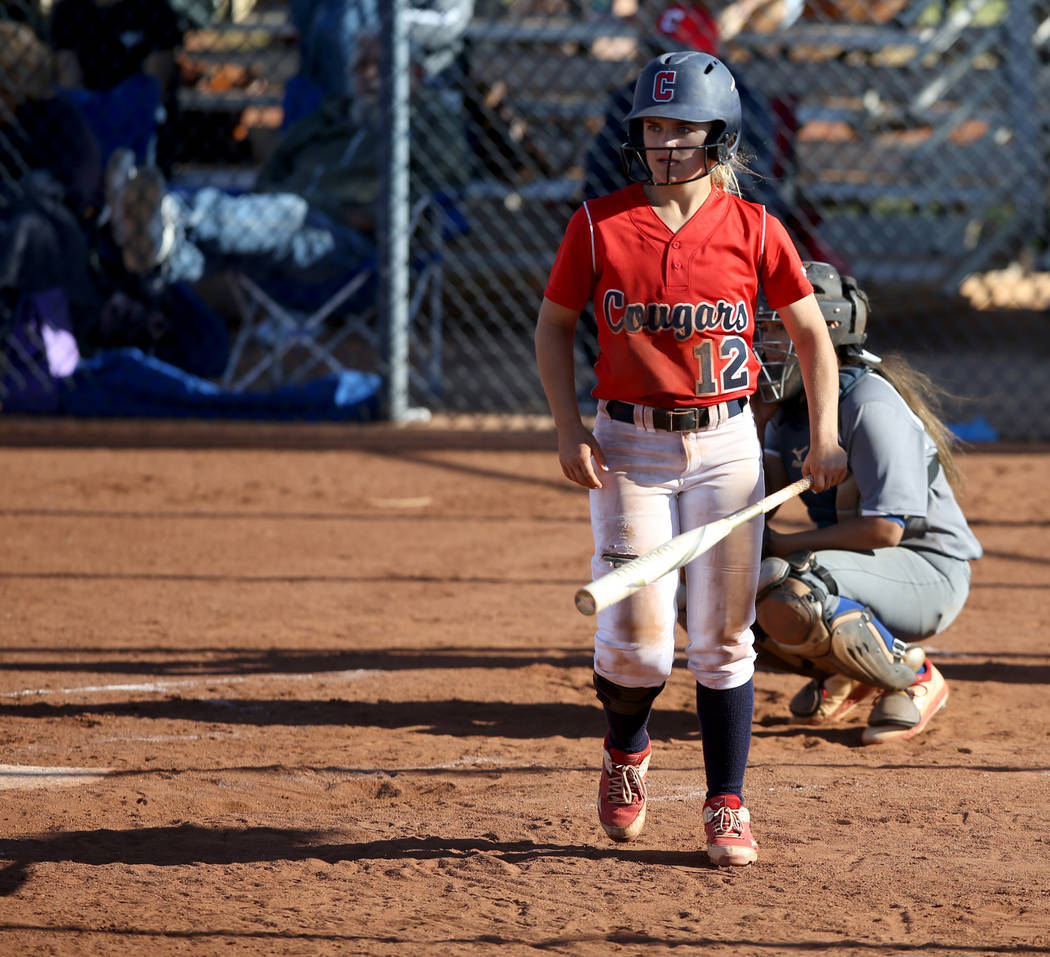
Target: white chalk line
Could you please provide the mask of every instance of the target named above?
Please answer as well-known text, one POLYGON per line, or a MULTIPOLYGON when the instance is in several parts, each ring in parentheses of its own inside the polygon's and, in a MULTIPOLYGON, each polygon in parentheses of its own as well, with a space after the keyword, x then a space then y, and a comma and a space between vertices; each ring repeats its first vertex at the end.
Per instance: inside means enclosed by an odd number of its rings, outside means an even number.
POLYGON ((36 788, 72 787, 99 781, 115 769, 107 768, 55 767, 8 765, 0 765, 0 790, 14 790, 36 788))
POLYGON ((191 679, 84 686, 54 689, 40 688, 0 692, 0 698, 13 698, 33 696, 64 695, 104 694, 120 692, 157 693, 179 688, 245 683, 253 681, 280 681, 284 682, 307 681, 356 680, 368 676, 376 676, 384 673, 378 670, 357 669, 343 672, 328 672, 321 674, 286 674, 212 675, 191 679))
POLYGON ((93 743, 129 743, 133 742, 148 743, 170 743, 183 741, 216 740, 233 736, 229 734, 210 734, 208 735, 162 735, 140 736, 120 736, 97 738, 92 739, 93 743))
POLYGON ((647 796, 647 803, 681 802, 698 800, 702 803, 706 798, 706 788, 695 786, 680 786, 669 789, 674 793, 666 794, 654 794, 650 792, 647 796))

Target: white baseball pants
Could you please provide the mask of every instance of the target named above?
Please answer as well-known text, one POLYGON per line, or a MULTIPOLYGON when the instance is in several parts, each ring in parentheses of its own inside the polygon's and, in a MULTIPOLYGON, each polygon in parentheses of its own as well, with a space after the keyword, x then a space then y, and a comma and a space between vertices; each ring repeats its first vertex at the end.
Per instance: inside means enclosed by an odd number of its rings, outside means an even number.
MULTIPOLYGON (((726 516, 759 500, 765 494, 761 455, 755 424, 748 406, 732 418, 724 419, 724 407, 715 424, 693 432, 666 432, 610 419, 600 403, 593 432, 607 459, 609 473, 599 473, 604 488, 590 491, 590 510, 595 546, 591 577, 603 576, 624 560, 641 555, 682 532, 726 516)), ((756 517, 684 568, 688 622, 687 667, 699 683, 723 691, 745 684, 754 674, 753 625, 761 553, 762 519, 756 517)), ((624 687, 656 687, 671 674, 675 648, 679 572, 674 572, 597 614, 594 671, 624 687)))

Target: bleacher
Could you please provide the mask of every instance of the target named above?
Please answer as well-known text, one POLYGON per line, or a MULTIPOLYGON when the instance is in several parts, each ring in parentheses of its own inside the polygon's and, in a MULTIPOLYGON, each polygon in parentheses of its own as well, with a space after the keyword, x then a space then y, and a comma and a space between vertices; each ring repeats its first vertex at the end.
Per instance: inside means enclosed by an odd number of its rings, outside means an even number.
MULTIPOLYGON (((953 287, 1028 228, 1022 221, 1000 229, 996 220, 1029 170, 1033 142, 1018 144, 1015 137, 1026 128, 1034 138, 1037 120, 1024 124, 1024 104, 1003 93, 1024 88, 1012 80, 1018 66, 997 52, 1016 42, 1006 21, 984 25, 975 18, 976 3, 932 27, 903 21, 885 25, 800 23, 781 34, 740 34, 725 50, 727 60, 744 72, 751 87, 796 99, 798 128, 794 177, 777 184, 785 194, 819 211, 819 233, 866 280, 953 287)), ((630 33, 612 21, 578 22, 548 18, 542 21, 474 22, 470 31, 473 70, 482 85, 501 83, 502 107, 518 119, 532 146, 550 163, 543 183, 488 183, 484 219, 493 226, 474 235, 478 245, 503 262, 539 267, 550 262, 565 217, 552 216, 552 200, 572 205, 579 193, 583 156, 602 120, 607 92, 638 69, 634 59, 597 59, 593 54, 596 42, 613 40, 629 48, 630 33), (524 232, 530 251, 499 249, 524 232)))
POLYGON ((281 104, 285 85, 298 68, 296 33, 289 21, 285 2, 244 4, 236 19, 219 17, 213 23, 187 31, 178 61, 182 81, 179 93, 181 154, 176 167, 176 179, 184 186, 213 185, 221 188, 242 189, 251 187, 256 171, 274 145, 282 120, 281 104))
POLYGON ((742 35, 735 41, 746 57, 749 80, 797 97, 799 119, 797 192, 822 211, 821 233, 853 263, 857 275, 869 281, 924 284, 953 291, 967 274, 991 262, 1034 224, 1030 218, 1019 216, 1003 227, 1004 211, 1016 203, 1017 189, 1029 173, 1040 119, 1035 98, 1025 100, 1031 84, 1017 82, 1017 70, 1037 73, 1030 31, 1021 43, 1011 17, 989 24, 976 19, 982 4, 969 3, 933 27, 906 23, 895 26, 800 24, 780 37, 742 35), (1021 52, 1015 59, 1002 54, 1010 49, 1021 52))
MULTIPOLYGON (((925 4, 910 5, 892 22, 879 24, 802 22, 779 34, 740 33, 725 49, 726 60, 744 72, 751 87, 796 99, 798 124, 795 172, 778 187, 819 212, 821 233, 864 278, 954 285, 1033 224, 1023 216, 1006 234, 993 223, 1018 185, 1032 209, 1042 206, 1036 192, 1025 189, 1047 96, 1011 101, 1016 71, 1029 69, 1041 76, 1039 91, 1050 93, 1047 71, 1030 57, 1020 62, 1001 51, 1019 49, 1014 19, 980 22, 981 3, 969 0, 933 26, 917 22, 925 4)), ((480 170, 464 201, 477 212, 469 240, 477 245, 475 261, 541 267, 550 260, 566 214, 580 195, 583 157, 602 120, 607 92, 637 71, 632 29, 616 18, 521 17, 477 18, 468 30, 472 80, 481 91, 498 91, 502 121, 521 142, 527 169, 499 176, 480 170)), ((256 0, 238 4, 238 15, 189 32, 179 59, 184 82, 180 94, 184 151, 175 175, 183 185, 210 184, 238 189, 249 187, 279 133, 283 86, 297 68, 296 42, 284 1, 256 0)), ((1050 38, 1050 20, 1040 19, 1029 31, 1037 48, 1050 38)))

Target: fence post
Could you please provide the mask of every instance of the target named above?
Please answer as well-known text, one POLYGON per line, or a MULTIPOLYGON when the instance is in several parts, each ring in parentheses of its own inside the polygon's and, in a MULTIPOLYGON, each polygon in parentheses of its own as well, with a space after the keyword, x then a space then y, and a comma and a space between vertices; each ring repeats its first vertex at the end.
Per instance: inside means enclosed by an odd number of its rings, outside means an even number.
POLYGON ((1014 183, 1019 218, 1028 218, 1033 233, 1042 235, 1043 207, 1043 160, 1039 140, 1039 128, 1035 89, 1039 68, 1034 41, 1035 27, 1031 0, 1019 0, 1008 4, 1006 19, 1006 45, 1008 88, 1010 92, 1010 118, 1017 155, 1021 158, 1021 171, 1014 183))
POLYGON ((410 159, 409 126, 410 64, 408 29, 406 20, 407 0, 390 0, 380 5, 383 30, 382 88, 386 92, 389 111, 384 133, 385 161, 382 178, 381 227, 379 234, 379 322, 386 322, 386 404, 388 417, 396 422, 408 418, 409 254, 409 163, 410 159))

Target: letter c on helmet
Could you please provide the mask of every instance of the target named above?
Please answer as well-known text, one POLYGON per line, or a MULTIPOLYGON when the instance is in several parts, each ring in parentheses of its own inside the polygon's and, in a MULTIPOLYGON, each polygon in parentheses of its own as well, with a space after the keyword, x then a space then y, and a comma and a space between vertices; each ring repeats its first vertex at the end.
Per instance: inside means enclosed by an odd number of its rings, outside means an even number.
POLYGON ((654 77, 652 98, 654 102, 669 102, 673 99, 676 80, 676 71, 670 70, 657 72, 654 77))

